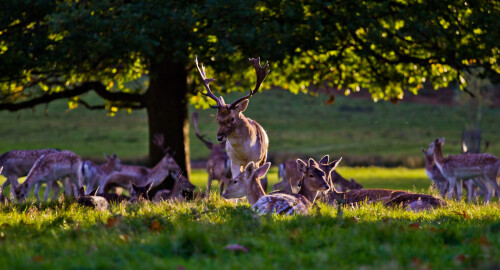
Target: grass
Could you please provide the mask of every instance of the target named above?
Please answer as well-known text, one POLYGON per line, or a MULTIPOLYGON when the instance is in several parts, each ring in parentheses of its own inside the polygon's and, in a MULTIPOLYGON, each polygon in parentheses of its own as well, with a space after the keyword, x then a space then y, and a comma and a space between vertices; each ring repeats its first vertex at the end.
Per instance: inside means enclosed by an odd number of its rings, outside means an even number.
MULTIPOLYGON (((487 205, 448 201, 449 207, 430 212, 410 213, 400 209, 386 209, 381 204, 344 208, 341 217, 337 212, 337 208, 319 203, 310 216, 257 216, 245 201, 235 205, 217 197, 214 187, 212 199, 185 203, 149 203, 113 205, 109 212, 98 212, 80 207, 68 199, 43 203, 31 201, 21 204, 0 205, 0 265, 6 269, 135 269, 147 267, 153 269, 302 269, 321 268, 350 269, 496 269, 500 264, 500 213, 497 202, 487 205), (235 244, 248 248, 248 252, 227 250, 226 246, 235 244)), ((346 177, 356 178, 367 187, 382 187, 434 193, 422 169, 368 167, 364 168, 342 167, 338 170, 346 177)), ((193 170, 193 182, 200 187, 205 187, 206 173, 202 170, 193 170)), ((268 175, 271 183, 276 182, 276 169, 272 168, 268 175)))
MULTIPOLYGON (((330 106, 325 105, 326 96, 316 98, 301 94, 297 95, 281 90, 274 89, 259 94, 252 98, 245 115, 259 121, 266 130, 270 139, 269 153, 274 162, 298 156, 307 157, 312 156, 318 158, 325 154, 344 156, 346 164, 378 164, 389 165, 422 166, 423 162, 419 148, 428 145, 434 138, 443 136, 447 138, 444 148, 444 153, 459 154, 461 133, 464 124, 460 117, 463 113, 459 107, 406 103, 396 105, 386 102, 375 103, 371 101, 355 99, 338 96, 335 104, 330 106)), ((147 119, 145 111, 135 111, 131 114, 119 113, 114 117, 107 117, 103 111, 91 111, 81 108, 68 111, 66 102, 62 100, 50 104, 47 108, 48 116, 44 106, 38 106, 34 111, 28 110, 13 113, 9 112, 0 112, 0 152, 17 149, 52 147, 71 150, 82 156, 93 159, 102 158, 102 152, 112 153, 116 152, 122 160, 136 161, 147 156, 147 119)), ((489 152, 500 156, 500 135, 497 131, 500 121, 500 109, 486 109, 483 116, 483 138, 492 142, 489 152)), ((199 112, 200 131, 214 141, 217 127, 214 109, 199 112)), ((198 160, 207 158, 209 150, 190 132, 191 159, 198 160)), ((234 93, 226 96, 226 101, 232 101, 242 93, 234 93)), ((99 103, 98 98, 92 95, 84 97, 94 103, 99 103)))

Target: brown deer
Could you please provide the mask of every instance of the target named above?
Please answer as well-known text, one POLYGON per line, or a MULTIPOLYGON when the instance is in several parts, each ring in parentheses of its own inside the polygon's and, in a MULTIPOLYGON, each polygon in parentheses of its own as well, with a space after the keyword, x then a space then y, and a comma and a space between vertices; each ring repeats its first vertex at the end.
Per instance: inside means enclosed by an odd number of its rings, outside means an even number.
POLYGON ((408 211, 418 212, 421 211, 427 211, 431 210, 435 208, 446 207, 447 203, 444 201, 431 195, 410 193, 409 192, 401 194, 393 193, 391 199, 384 204, 387 207, 398 207, 404 208, 408 211))
POLYGON ((259 214, 272 214, 272 213, 288 215, 301 214, 308 214, 309 212, 307 206, 298 198, 289 194, 281 193, 267 195, 263 189, 259 179, 265 176, 270 166, 269 162, 258 168, 252 160, 245 168, 244 171, 240 173, 233 179, 225 190, 222 196, 227 199, 234 199, 244 197, 246 196, 247 200, 259 214))
MULTIPOLYGON (((256 87, 248 94, 227 105, 222 97, 218 98, 211 91, 209 85, 214 79, 206 77, 205 69, 203 65, 200 70, 197 57, 195 63, 207 92, 202 94, 216 101, 216 105, 210 107, 217 108, 217 115, 216 117, 218 124, 217 140, 220 142, 226 139, 226 151, 231 162, 231 172, 233 177, 239 174, 248 163, 253 161, 257 166, 261 166, 266 163, 269 140, 265 131, 257 122, 246 117, 242 114, 248 106, 249 100, 259 89, 262 83, 270 71, 268 70, 269 64, 267 63, 262 67, 260 63, 260 58, 250 58, 249 60, 255 69, 257 76, 256 87)), ((267 178, 263 178, 261 183, 265 190, 267 189, 267 178)))
MULTIPOLYGON (((329 175, 328 176, 329 185, 332 186, 336 185, 339 187, 339 191, 341 192, 345 192, 350 190, 363 189, 363 186, 352 178, 351 179, 350 181, 344 178, 335 170, 331 170, 331 174, 329 175)), ((325 155, 320 161, 319 163, 321 168, 326 169, 329 165, 329 155, 325 155)))
POLYGON ((159 185, 169 174, 176 179, 180 179, 182 177, 186 178, 182 173, 180 167, 174 159, 172 154, 168 152, 168 149, 163 147, 163 137, 160 135, 155 135, 155 144, 163 150, 165 155, 154 167, 150 169, 143 166, 125 165, 122 164, 120 172, 112 172, 106 185, 104 193, 107 193, 112 186, 120 186, 132 192, 132 183, 136 186, 144 186, 150 183, 155 187, 159 185))
MULTIPOLYGON (((0 156, 0 166, 3 166, 3 169, 1 173, 3 175, 8 179, 2 184, 0 193, 4 194, 3 191, 10 183, 11 187, 11 196, 14 196, 16 193, 15 189, 19 187, 18 179, 19 177, 26 176, 37 160, 43 155, 51 153, 59 152, 61 150, 53 149, 39 149, 35 150, 12 150, 7 152, 0 156)), ((52 186, 54 190, 55 197, 59 191, 60 187, 56 182, 52 182, 52 186)))
POLYGON ((99 165, 89 160, 85 160, 82 167, 84 179, 84 183, 88 189, 94 189, 97 187, 104 187, 107 182, 113 171, 121 171, 121 162, 119 158, 114 153, 112 157, 105 154, 107 161, 106 163, 99 165))
POLYGON ((193 112, 193 124, 195 131, 197 137, 205 144, 207 148, 211 150, 206 166, 208 177, 207 188, 205 197, 209 199, 211 184, 213 179, 220 180, 219 189, 219 195, 223 195, 222 194, 224 187, 228 185, 232 177, 231 172, 230 165, 230 161, 228 156, 225 150, 226 145, 226 141, 224 141, 219 144, 215 144, 211 141, 205 139, 203 135, 200 134, 198 127, 198 114, 193 112))
POLYGON ((497 182, 497 178, 500 168, 500 160, 496 157, 490 154, 485 153, 453 155, 444 158, 442 152, 442 146, 445 140, 444 138, 438 138, 429 145, 428 153, 434 155, 434 160, 442 175, 447 179, 449 184, 448 189, 448 196, 453 198, 454 191, 457 181, 464 179, 474 178, 478 177, 486 181, 485 185, 487 189, 485 197, 485 201, 486 203, 490 201, 493 195, 493 193, 500 194, 500 188, 497 182), (489 188, 490 184, 494 189, 489 188))
POLYGON ((148 201, 150 200, 149 193, 149 192, 153 186, 153 181, 148 184, 143 186, 137 186, 133 184, 132 185, 132 189, 130 193, 130 197, 129 202, 133 203, 137 202, 148 201))
MULTIPOLYGON (((444 198, 449 188, 449 183, 447 179, 443 176, 434 161, 434 155, 427 150, 420 148, 424 155, 425 167, 425 171, 427 175, 438 189, 440 194, 440 198, 444 198)), ((471 179, 464 180, 464 185, 466 186, 468 197, 469 202, 473 202, 476 195, 475 186, 476 185, 483 191, 487 190, 487 188, 484 184, 479 178, 475 178, 471 179)), ((457 184, 456 190, 459 198, 461 197, 461 189, 457 184)))
POLYGON ((97 194, 99 187, 91 191, 90 191, 88 195, 85 195, 85 189, 84 187, 80 187, 78 191, 77 203, 82 206, 89 207, 96 210, 100 211, 104 211, 108 209, 109 205, 108 201, 104 198, 100 196, 97 196, 97 194))
POLYGON ((184 177, 177 180, 172 190, 161 190, 156 193, 153 199, 153 201, 158 202, 171 200, 178 201, 185 201, 185 199, 181 192, 184 190, 194 190, 196 187, 184 177))
MULTIPOLYGON (((40 157, 35 163, 28 174, 24 183, 19 186, 16 190, 16 196, 19 201, 24 201, 27 197, 35 184, 41 182, 46 183, 50 186, 54 182, 65 177, 70 177, 77 188, 81 188, 83 179, 82 167, 83 161, 78 155, 70 151, 62 151, 58 152, 50 153, 40 157)), ((45 200, 48 197, 48 193, 45 194, 45 200)))

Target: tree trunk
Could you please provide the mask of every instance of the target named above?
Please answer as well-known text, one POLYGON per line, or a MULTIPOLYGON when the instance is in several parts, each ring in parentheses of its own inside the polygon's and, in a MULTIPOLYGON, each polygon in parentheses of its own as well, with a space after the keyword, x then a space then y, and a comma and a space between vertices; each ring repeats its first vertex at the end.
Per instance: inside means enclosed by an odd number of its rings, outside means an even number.
MULTIPOLYGON (((146 103, 149 125, 149 157, 150 165, 153 166, 164 156, 163 151, 153 144, 153 139, 155 134, 159 133, 164 135, 164 146, 169 147, 175 152, 174 157, 186 176, 190 179, 189 135, 188 100, 187 96, 188 90, 186 69, 184 64, 180 63, 174 63, 168 60, 165 60, 151 64, 150 75, 150 83, 149 88, 146 94, 146 103)), ((174 183, 165 183, 164 188, 172 187, 174 183)))
POLYGON ((481 151, 481 129, 479 128, 471 128, 467 129, 462 130, 462 153, 480 153, 481 151))

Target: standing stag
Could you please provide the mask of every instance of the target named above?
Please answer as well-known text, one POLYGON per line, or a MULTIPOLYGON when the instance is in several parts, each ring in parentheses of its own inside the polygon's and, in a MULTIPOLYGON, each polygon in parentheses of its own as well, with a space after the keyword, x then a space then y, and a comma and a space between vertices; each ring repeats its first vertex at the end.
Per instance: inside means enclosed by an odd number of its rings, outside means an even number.
POLYGON ((193 113, 193 124, 195 131, 197 137, 205 144, 207 148, 211 150, 209 158, 206 165, 208 176, 207 188, 205 197, 209 199, 211 184, 213 179, 219 180, 220 184, 219 195, 223 195, 222 194, 224 187, 228 185, 232 177, 231 174, 230 163, 229 158, 225 150, 226 145, 226 141, 224 141, 219 144, 215 144, 211 141, 206 140, 203 135, 200 134, 197 121, 198 117, 197 113, 193 113))
MULTIPOLYGON (((239 174, 247 164, 254 161, 258 168, 266 163, 269 140, 265 131, 257 122, 246 117, 243 114, 249 104, 249 99, 255 94, 270 71, 266 69, 270 66, 267 62, 263 67, 260 63, 260 58, 250 58, 249 60, 255 69, 257 77, 256 85, 254 89, 248 94, 227 105, 222 97, 217 98, 210 89, 209 83, 216 79, 206 77, 205 69, 203 65, 199 67, 197 57, 195 63, 207 92, 202 94, 216 101, 216 105, 210 107, 218 109, 216 117, 218 124, 217 140, 220 142, 226 139, 226 150, 231 162, 231 172, 233 177, 239 174)), ((267 177, 261 180, 263 188, 267 190, 267 177)))

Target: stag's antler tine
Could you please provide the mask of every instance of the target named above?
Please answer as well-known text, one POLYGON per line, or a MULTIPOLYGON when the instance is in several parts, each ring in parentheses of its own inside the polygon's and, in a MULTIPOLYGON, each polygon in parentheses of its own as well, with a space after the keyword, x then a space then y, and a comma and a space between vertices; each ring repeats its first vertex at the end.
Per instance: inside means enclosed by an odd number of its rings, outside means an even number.
POLYGON ((249 58, 249 60, 252 65, 255 69, 257 77, 256 85, 254 89, 250 91, 251 92, 247 95, 238 99, 232 103, 229 107, 230 109, 233 108, 239 103, 244 100, 248 99, 254 95, 259 89, 262 83, 266 77, 270 72, 270 70, 267 70, 269 66, 268 61, 266 61, 265 65, 261 67, 260 61, 260 57, 256 58, 249 58))
POLYGON ((207 91, 207 93, 206 94, 201 91, 199 92, 203 95, 211 98, 216 101, 217 105, 215 106, 209 106, 213 108, 218 108, 221 106, 221 102, 213 93, 210 89, 209 84, 210 82, 215 81, 215 79, 206 77, 205 68, 202 63, 200 70, 197 57, 195 57, 195 62, 196 66, 201 78, 204 85, 207 91))
POLYGON ((165 155, 167 153, 167 149, 168 148, 164 147, 164 135, 160 133, 155 133, 154 136, 153 140, 153 144, 157 146, 158 148, 162 150, 165 155))
POLYGON ((193 124, 195 131, 196 136, 210 149, 212 149, 213 144, 212 141, 208 141, 205 139, 204 138, 205 136, 200 134, 198 127, 198 125, 197 120, 198 116, 197 112, 194 112, 193 115, 193 124))

